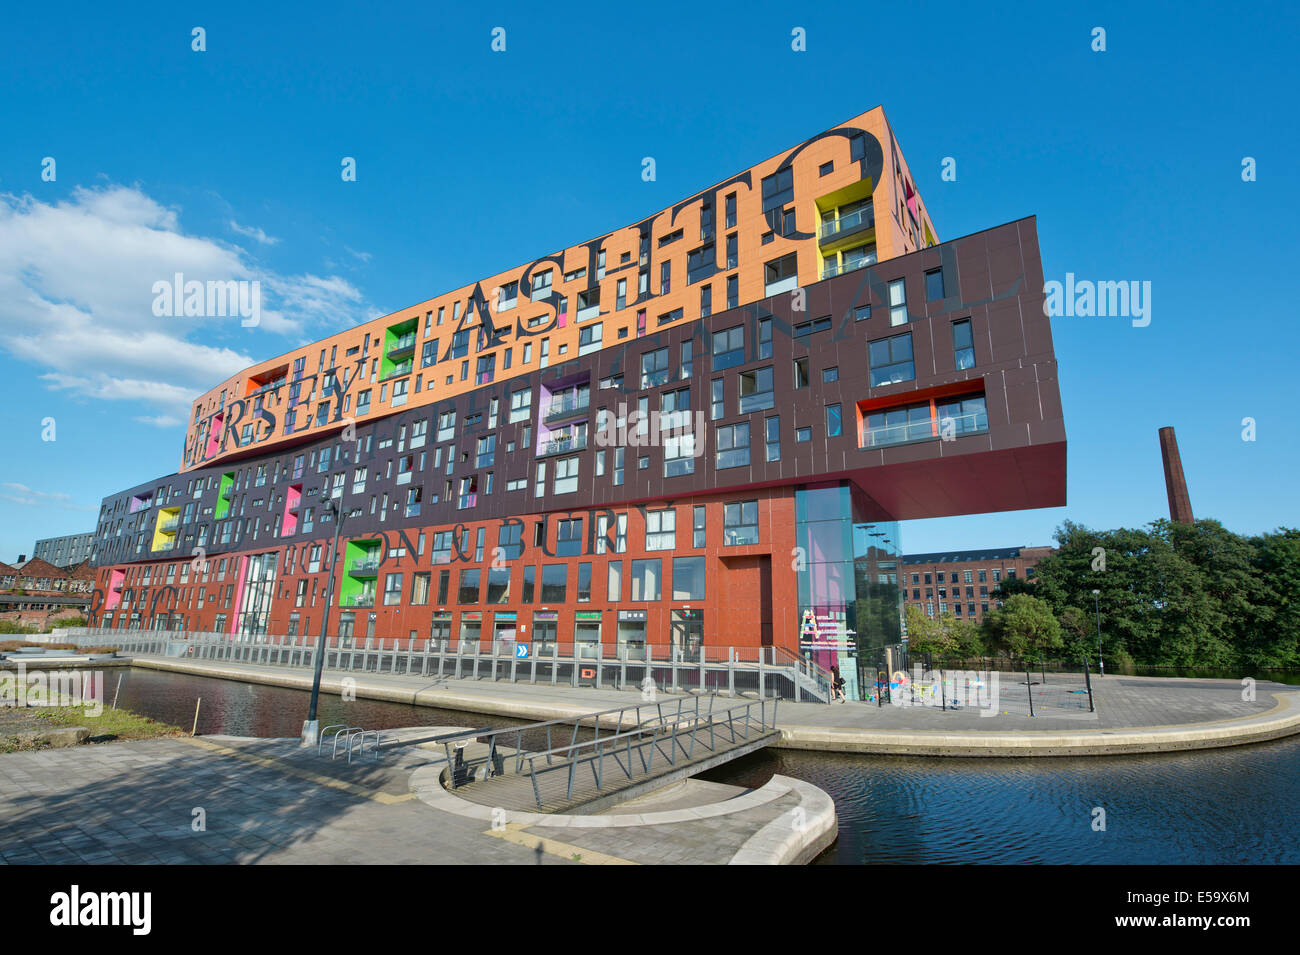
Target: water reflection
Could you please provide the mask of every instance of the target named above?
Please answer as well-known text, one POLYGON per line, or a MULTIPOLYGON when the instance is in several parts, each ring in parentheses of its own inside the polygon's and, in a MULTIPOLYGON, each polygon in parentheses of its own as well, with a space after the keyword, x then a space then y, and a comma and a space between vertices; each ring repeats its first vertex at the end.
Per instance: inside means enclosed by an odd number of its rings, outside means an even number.
MULTIPOLYGON (((819 863, 936 863, 1173 864, 1300 863, 1300 739, 1183 754, 1070 759, 935 759, 768 750, 705 773, 702 778, 744 786, 762 786, 775 772, 805 780, 827 791, 835 801, 840 827, 838 844, 820 858, 819 863), (1106 811, 1106 831, 1092 830, 1094 806, 1106 811)), ((310 694, 305 691, 131 668, 123 680, 119 705, 189 729, 197 696, 203 697, 198 732, 266 737, 298 736, 310 694)), ((321 696, 321 724, 344 723, 378 729, 416 725, 517 726, 520 720, 370 700, 343 703, 337 696, 321 696)), ((117 678, 115 673, 105 689, 111 700, 117 678)), ((530 749, 545 746, 541 738, 525 742, 530 749)))

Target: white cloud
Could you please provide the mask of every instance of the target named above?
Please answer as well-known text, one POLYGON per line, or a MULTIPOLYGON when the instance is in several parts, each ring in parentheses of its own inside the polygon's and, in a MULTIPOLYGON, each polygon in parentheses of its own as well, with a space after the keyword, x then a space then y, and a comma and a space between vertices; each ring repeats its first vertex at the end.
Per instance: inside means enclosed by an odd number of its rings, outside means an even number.
MULTIPOLYGON (((27 195, 0 194, 0 346, 16 357, 44 368, 42 378, 52 388, 103 399, 142 402, 158 412, 141 420, 164 427, 160 421, 187 417, 191 399, 251 363, 284 350, 284 345, 265 339, 265 333, 302 336, 356 324, 368 309, 359 290, 337 275, 283 275, 256 265, 240 247, 212 238, 184 234, 178 210, 163 206, 137 188, 114 185, 96 189, 76 188, 69 199, 49 204, 27 195), (153 314, 154 282, 171 281, 181 272, 187 281, 259 281, 263 291, 259 326, 242 328, 239 318, 158 317, 153 314), (213 342, 219 337, 239 345, 213 342)), ((259 229, 236 228, 260 242, 277 242, 259 229)))
POLYGON ((0 500, 9 501, 27 507, 55 506, 65 510, 89 512, 98 512, 98 507, 72 504, 73 497, 65 493, 41 491, 33 489, 23 484, 14 482, 4 482, 0 487, 4 489, 0 494, 0 500))
POLYGON ((229 220, 228 224, 232 231, 244 236, 251 238, 261 244, 268 245, 274 245, 279 243, 281 239, 269 235, 260 228, 256 227, 246 227, 233 220, 229 220))

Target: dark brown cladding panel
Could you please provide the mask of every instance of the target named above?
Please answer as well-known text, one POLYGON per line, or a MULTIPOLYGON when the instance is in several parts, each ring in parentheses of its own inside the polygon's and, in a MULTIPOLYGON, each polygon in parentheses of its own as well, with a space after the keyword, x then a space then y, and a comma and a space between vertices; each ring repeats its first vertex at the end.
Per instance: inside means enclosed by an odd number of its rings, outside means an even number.
MULTIPOLYGON (((881 506, 880 518, 904 519, 1065 504, 1065 438, 1049 320, 1043 313, 1042 273, 1033 220, 1027 218, 807 286, 801 311, 790 292, 592 353, 427 406, 356 425, 359 440, 372 436, 370 454, 343 463, 349 491, 353 467, 366 464, 370 471, 363 500, 348 500, 364 512, 347 524, 350 537, 382 528, 453 525, 470 514, 476 520, 526 513, 565 511, 845 478, 855 481, 881 506), (665 478, 662 446, 626 447, 622 486, 613 485, 615 447, 605 447, 604 476, 595 477, 595 413, 603 406, 616 418, 620 401, 634 411, 639 397, 649 397, 649 410, 659 411, 663 393, 690 386, 691 412, 704 412, 707 436, 693 473, 665 478), (520 444, 525 423, 536 445, 540 385, 573 380, 590 381, 589 439, 580 459, 577 491, 554 494, 554 457, 549 457, 544 495, 534 495, 536 458, 520 444), (985 394, 989 429, 982 433, 873 448, 861 447, 858 405, 917 403, 935 395, 985 394), (369 513, 369 495, 389 494, 390 508, 399 505, 407 487, 383 476, 398 447, 378 449, 379 441, 418 420, 430 421, 425 470, 413 479, 426 489, 419 517, 404 520, 399 509, 382 524, 369 513), (911 333, 916 379, 872 388, 868 365, 868 342, 911 333), (472 469, 478 436, 497 434, 493 494, 480 493, 471 512, 455 507, 459 478, 488 469, 472 469), (750 465, 719 470, 714 467, 718 428, 748 423, 750 465), (741 415, 738 407, 741 374, 772 367, 774 407, 741 415), (713 335, 738 326, 744 327, 744 362, 714 373, 711 353, 713 335), (455 411, 457 462, 450 475, 432 464, 437 428, 440 413, 455 411), (670 378, 661 386, 640 389, 641 355, 666 348, 670 378), (970 319, 976 367, 957 371, 952 322, 970 319), (499 427, 464 432, 464 415, 488 409, 491 396, 500 398, 499 427), (510 394, 527 386, 533 393, 531 422, 508 423, 510 394), (908 323, 890 324, 889 282, 905 280, 908 323), (780 419, 781 452, 779 461, 764 460, 765 418, 780 419), (926 272, 942 268, 946 298, 927 302, 926 272), (725 415, 710 420, 711 381, 724 380, 725 415), (772 321, 772 356, 759 358, 759 327, 763 320, 772 321), (840 404, 842 434, 827 435, 827 406, 840 404), (807 358, 810 386, 794 388, 794 361, 807 358), (693 341, 692 373, 680 378, 681 344, 693 341), (597 388, 603 377, 624 374, 623 390, 597 388), (827 329, 800 336, 799 325, 829 320, 827 329), (451 477, 453 499, 429 503, 451 477), (839 380, 823 383, 824 371, 837 368, 839 380), (524 490, 506 491, 509 481, 526 480, 524 490), (807 428, 811 440, 796 442, 796 432, 807 428), (862 306, 871 306, 870 318, 857 319, 862 306)), ((184 488, 187 481, 279 460, 337 445, 338 435, 300 447, 161 479, 108 499, 114 501, 168 483, 184 488)), ((308 497, 339 469, 335 464, 327 475, 310 471, 301 479, 308 497)), ((159 554, 134 555, 133 548, 100 557, 99 562, 156 559, 159 554)), ((256 489, 259 496, 282 494, 290 480, 282 476, 279 485, 256 489)), ((246 534, 238 547, 208 547, 209 553, 253 547, 246 534)), ((215 491, 203 490, 201 508, 215 505, 215 491)), ((269 525, 278 507, 258 509, 269 525)), ((621 322, 604 329, 609 341, 621 322)), ((184 494, 168 506, 190 503, 184 494)))

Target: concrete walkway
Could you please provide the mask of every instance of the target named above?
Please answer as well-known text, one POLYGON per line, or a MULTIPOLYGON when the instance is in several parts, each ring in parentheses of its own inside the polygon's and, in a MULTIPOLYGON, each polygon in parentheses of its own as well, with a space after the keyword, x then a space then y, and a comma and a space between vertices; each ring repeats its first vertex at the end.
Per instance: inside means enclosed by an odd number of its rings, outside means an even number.
MULTIPOLYGON (((980 705, 944 710, 936 706, 877 706, 857 702, 831 705, 782 701, 777 711, 782 737, 774 747, 848 752, 976 756, 1093 755, 1171 751, 1245 744, 1300 733, 1300 688, 1262 681, 1254 686, 1254 699, 1246 699, 1241 681, 1113 676, 1092 680, 1096 712, 1088 712, 1082 678, 1048 673, 1045 687, 1039 674, 1031 675, 1035 685, 1026 687, 1023 675, 1001 674, 997 687, 984 687, 980 705), (1035 717, 1028 716, 1029 693, 1035 696, 1035 717), (997 707, 989 707, 991 691, 996 690, 997 707)), ((340 693, 347 678, 358 697, 533 720, 574 717, 639 701, 640 692, 372 673, 345 674, 327 671, 322 687, 328 692, 340 693)), ((309 690, 312 675, 305 670, 251 664, 178 660, 162 657, 136 657, 137 666, 309 690)))
POLYGON ((372 863, 513 864, 799 863, 809 861, 836 838, 837 823, 830 797, 806 783, 777 777, 757 791, 686 780, 618 815, 541 816, 470 804, 443 789, 439 781, 445 767, 443 753, 412 746, 385 754, 380 761, 337 762, 301 749, 295 740, 261 740, 214 736, 147 740, 0 755, 0 862, 15 864, 214 864, 231 863, 366 864, 372 863))

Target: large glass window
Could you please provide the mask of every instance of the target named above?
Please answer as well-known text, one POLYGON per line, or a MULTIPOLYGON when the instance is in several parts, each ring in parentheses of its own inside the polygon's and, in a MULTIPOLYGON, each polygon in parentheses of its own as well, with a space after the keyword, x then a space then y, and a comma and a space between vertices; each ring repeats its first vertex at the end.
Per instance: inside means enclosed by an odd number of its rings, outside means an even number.
POLYGON ((556 461, 555 466, 554 493, 559 494, 575 492, 578 487, 579 466, 580 460, 579 456, 574 456, 556 461))
POLYGON ((891 409, 867 414, 863 447, 873 447, 935 437, 930 406, 926 404, 891 409))
POLYGON ((929 271, 925 273, 927 296, 927 301, 933 301, 942 300, 945 296, 945 289, 943 272, 942 268, 929 271))
POLYGON ((744 329, 743 325, 717 332, 712 338, 712 362, 714 371, 718 371, 744 363, 744 329))
POLYGON ((749 450, 749 423, 745 422, 738 424, 718 427, 716 434, 716 458, 715 467, 719 469, 746 466, 750 463, 749 450))
POLYGON ((655 387, 664 384, 668 381, 669 369, 669 350, 665 347, 641 355, 641 388, 655 387))
POLYGON ((938 419, 940 436, 945 437, 950 434, 958 435, 986 431, 988 427, 985 396, 979 396, 947 400, 938 402, 936 408, 938 419))
POLYGON ((673 558, 672 600, 682 600, 701 601, 705 599, 705 558, 701 556, 673 558))
POLYGON ((675 523, 676 509, 667 509, 660 511, 650 511, 646 513, 646 535, 645 550, 650 551, 675 549, 676 544, 675 523))
POLYGON ((488 577, 487 604, 504 604, 509 602, 510 579, 511 573, 509 567, 499 569, 489 569, 488 577))
POLYGON ((774 408, 773 370, 771 366, 739 373, 739 411, 742 414, 774 408))
POLYGON ((732 502, 724 504, 724 544, 728 545, 759 544, 757 509, 757 500, 752 501, 732 502))
POLYGON ((567 591, 567 565, 561 564, 544 565, 542 571, 541 603, 545 604, 565 602, 567 591))
POLYGON ((868 343, 871 387, 891 384, 914 379, 915 375, 911 334, 906 333, 901 335, 868 343))
POLYGON ((583 518, 557 521, 557 535, 556 556, 579 556, 582 551, 582 540, 583 518))
POLYGON ((661 599, 661 559, 632 560, 631 583, 631 601, 656 601, 661 599))
POLYGON ((479 602, 480 596, 480 581, 481 571, 477 569, 462 569, 459 576, 458 599, 458 604, 475 604, 479 602))
POLYGON ((761 182, 763 209, 765 213, 775 208, 780 208, 793 201, 793 167, 789 167, 777 171, 772 175, 763 178, 761 182))

